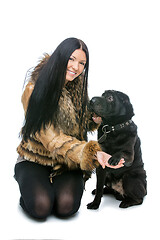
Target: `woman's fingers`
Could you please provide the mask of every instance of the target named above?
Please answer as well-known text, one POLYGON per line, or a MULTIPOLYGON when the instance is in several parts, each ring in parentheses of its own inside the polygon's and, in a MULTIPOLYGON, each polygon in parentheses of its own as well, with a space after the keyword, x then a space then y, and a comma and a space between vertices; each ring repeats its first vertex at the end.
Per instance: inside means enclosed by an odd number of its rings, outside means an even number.
POLYGON ((101 166, 102 166, 103 170, 106 166, 110 168, 116 169, 120 168, 124 166, 124 162, 125 162, 123 158, 122 158, 116 166, 113 166, 108 163, 109 158, 110 160, 111 155, 101 151, 98 151, 97 154, 97 159, 101 166))

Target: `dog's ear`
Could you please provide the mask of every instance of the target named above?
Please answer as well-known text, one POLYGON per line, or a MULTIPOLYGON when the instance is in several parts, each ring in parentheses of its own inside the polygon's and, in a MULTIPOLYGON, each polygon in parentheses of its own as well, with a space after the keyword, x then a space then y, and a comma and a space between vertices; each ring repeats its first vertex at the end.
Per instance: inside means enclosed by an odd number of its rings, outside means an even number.
POLYGON ((134 112, 133 107, 128 96, 127 94, 126 96, 126 94, 119 91, 116 91, 117 95, 119 98, 123 103, 126 107, 126 109, 128 113, 128 115, 130 118, 134 116, 134 112))
POLYGON ((121 100, 122 102, 127 104, 131 104, 130 101, 129 97, 127 97, 129 96, 119 91, 116 91, 116 92, 118 96, 121 100))

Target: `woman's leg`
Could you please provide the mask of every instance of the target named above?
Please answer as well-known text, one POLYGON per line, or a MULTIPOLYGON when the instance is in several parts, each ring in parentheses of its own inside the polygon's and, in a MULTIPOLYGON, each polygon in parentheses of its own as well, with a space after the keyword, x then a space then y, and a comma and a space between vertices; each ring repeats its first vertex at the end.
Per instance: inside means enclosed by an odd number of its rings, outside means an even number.
POLYGON ((53 179, 53 183, 55 191, 55 202, 53 210, 57 217, 68 217, 72 215, 77 212, 80 206, 82 196, 84 188, 84 184, 82 171, 80 170, 76 170, 74 171, 68 171, 58 176, 57 176, 53 179))
POLYGON ((15 169, 15 177, 19 185, 20 190, 21 194, 20 204, 25 211, 34 218, 43 219, 50 215, 53 211, 59 217, 68 217, 72 215, 77 212, 80 206, 82 196, 84 187, 83 175, 81 170, 69 171, 64 172, 60 175, 53 178, 53 184, 50 183, 49 178, 50 171, 50 167, 42 166, 38 164, 26 161, 16 164, 15 169))
POLYGON ((31 216, 35 218, 42 219, 44 219, 51 214, 53 206, 54 200, 54 190, 53 185, 49 182, 50 167, 43 166, 38 164, 27 161, 25 161, 20 163, 16 164, 15 169, 15 177, 19 185, 20 190, 21 194, 20 204, 25 211, 31 216))

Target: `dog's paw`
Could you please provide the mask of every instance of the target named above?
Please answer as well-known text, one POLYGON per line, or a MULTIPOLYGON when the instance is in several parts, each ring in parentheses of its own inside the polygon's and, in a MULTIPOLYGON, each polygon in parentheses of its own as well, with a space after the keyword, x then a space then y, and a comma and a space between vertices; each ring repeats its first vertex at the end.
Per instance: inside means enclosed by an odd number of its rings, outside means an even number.
POLYGON ((137 199, 139 200, 130 200, 126 201, 128 200, 125 201, 125 200, 120 203, 119 207, 122 208, 127 208, 135 205, 139 205, 142 204, 143 200, 141 199, 137 199))
POLYGON ((117 164, 120 162, 121 158, 113 157, 113 156, 109 159, 108 163, 113 166, 119 165, 117 164))
POLYGON ((99 208, 99 203, 97 203, 93 201, 94 202, 92 202, 88 204, 87 205, 87 209, 94 209, 95 210, 99 208))

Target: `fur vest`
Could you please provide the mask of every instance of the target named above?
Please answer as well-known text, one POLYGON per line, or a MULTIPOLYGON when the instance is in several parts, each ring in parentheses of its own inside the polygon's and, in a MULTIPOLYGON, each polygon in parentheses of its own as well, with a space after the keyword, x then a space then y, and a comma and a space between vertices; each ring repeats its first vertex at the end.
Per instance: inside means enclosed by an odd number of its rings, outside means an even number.
MULTIPOLYGON (((85 114, 81 118, 82 103, 81 99, 82 85, 82 77, 79 77, 72 82, 68 82, 65 87, 64 87, 60 98, 55 122, 44 129, 41 129, 40 133, 37 133, 35 137, 30 138, 26 143, 23 138, 17 150, 20 156, 29 161, 35 162, 43 165, 52 166, 54 170, 59 170, 63 166, 69 170, 75 169, 79 168, 85 171, 91 171, 100 164, 93 158, 97 151, 101 151, 99 144, 95 141, 91 141, 87 142, 87 131, 92 131, 96 129, 98 125, 94 123, 91 117, 91 113, 86 109, 85 114)), ((23 93, 22 98, 22 102, 25 113, 27 110, 28 102, 34 88, 35 83, 41 70, 46 63, 49 58, 49 55, 46 55, 35 68, 27 85, 23 93)))

